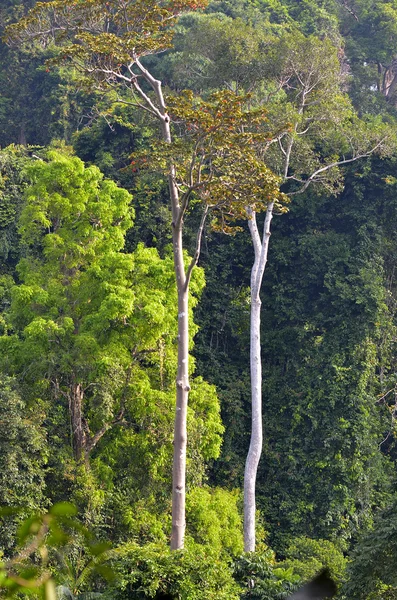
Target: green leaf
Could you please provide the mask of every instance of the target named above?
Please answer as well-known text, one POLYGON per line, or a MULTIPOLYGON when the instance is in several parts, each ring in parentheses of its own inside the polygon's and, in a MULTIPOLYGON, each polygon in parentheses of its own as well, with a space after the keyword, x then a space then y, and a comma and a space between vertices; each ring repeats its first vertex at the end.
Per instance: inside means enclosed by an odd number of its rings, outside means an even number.
POLYGON ((65 516, 66 517, 72 517, 77 515, 77 508, 72 504, 68 502, 60 502, 53 505, 50 509, 50 514, 56 516, 61 517, 65 516))

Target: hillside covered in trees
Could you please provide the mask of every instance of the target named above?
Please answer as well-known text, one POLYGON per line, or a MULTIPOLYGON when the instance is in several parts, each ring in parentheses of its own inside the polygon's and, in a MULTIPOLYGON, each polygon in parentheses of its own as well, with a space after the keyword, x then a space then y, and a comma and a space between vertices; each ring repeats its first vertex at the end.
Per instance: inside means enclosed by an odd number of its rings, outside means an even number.
POLYGON ((340 600, 397 600, 397 346, 397 0, 92 0, 3 0, 0 7, 0 392, 0 592, 5 596, 74 599, 282 600, 326 566, 337 583, 340 600))

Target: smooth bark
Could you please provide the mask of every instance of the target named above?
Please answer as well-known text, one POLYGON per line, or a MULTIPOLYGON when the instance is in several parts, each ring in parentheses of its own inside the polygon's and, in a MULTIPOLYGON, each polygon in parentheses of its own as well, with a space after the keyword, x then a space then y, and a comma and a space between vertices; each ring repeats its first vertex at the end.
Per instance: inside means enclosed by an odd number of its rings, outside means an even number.
MULTIPOLYGON (((203 215, 197 235, 196 251, 186 271, 183 250, 183 222, 187 206, 188 197, 180 196, 175 179, 175 169, 172 162, 169 167, 168 185, 169 189, 172 213, 172 230, 174 263, 178 301, 178 365, 176 379, 176 406, 174 426, 174 443, 172 489, 172 519, 171 550, 183 549, 186 524, 185 515, 186 487, 187 412, 190 387, 189 378, 189 311, 188 307, 189 287, 192 271, 198 260, 200 252, 202 234, 208 209, 204 208, 203 215)), ((133 81, 136 91, 149 108, 160 120, 163 140, 169 144, 172 140, 170 126, 170 120, 167 112, 160 81, 155 79, 143 66, 137 58, 135 63, 146 81, 151 87, 155 94, 156 104, 153 103, 143 91, 135 77, 133 81)))
POLYGON ((259 296, 266 264, 270 237, 270 226, 273 214, 274 205, 272 202, 267 208, 262 239, 258 230, 255 211, 247 207, 248 224, 253 244, 255 257, 254 264, 251 271, 251 312, 250 335, 250 360, 252 413, 251 440, 246 462, 244 480, 244 551, 249 552, 255 551, 256 538, 255 533, 255 520, 256 507, 255 494, 257 471, 262 450, 263 440, 262 415, 262 377, 261 354, 260 321, 261 301, 259 296))

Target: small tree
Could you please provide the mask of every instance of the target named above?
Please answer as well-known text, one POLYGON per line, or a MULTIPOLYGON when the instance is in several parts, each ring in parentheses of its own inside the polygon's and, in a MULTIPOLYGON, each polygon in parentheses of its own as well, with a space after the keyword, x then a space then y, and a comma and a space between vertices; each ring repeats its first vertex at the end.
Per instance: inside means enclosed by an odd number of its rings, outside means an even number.
MULTIPOLYGON (((161 287, 172 284, 172 260, 160 260, 155 250, 138 247, 134 254, 123 253, 125 231, 131 226, 131 195, 105 179, 96 167, 85 168, 80 159, 55 152, 49 152, 50 161, 36 160, 27 171, 31 182, 26 193, 26 203, 20 219, 20 232, 27 249, 27 256, 18 263, 19 283, 11 287, 11 305, 4 315, 4 332, 0 340, 3 368, 19 377, 39 394, 44 393, 60 404, 63 398, 69 415, 73 454, 77 462, 89 465, 89 457, 109 428, 124 422, 131 410, 134 379, 155 360, 161 339, 163 355, 172 344, 176 328, 171 309, 174 299, 172 294, 166 294, 161 287)), ((66 428, 59 434, 65 438, 66 428)))

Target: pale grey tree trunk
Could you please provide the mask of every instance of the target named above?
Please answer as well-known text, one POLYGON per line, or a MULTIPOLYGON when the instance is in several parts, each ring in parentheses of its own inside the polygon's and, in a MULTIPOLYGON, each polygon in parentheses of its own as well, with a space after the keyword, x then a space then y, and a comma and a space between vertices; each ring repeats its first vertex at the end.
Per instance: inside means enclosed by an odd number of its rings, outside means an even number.
MULTIPOLYGON (((174 263, 178 301, 178 363, 176 379, 176 407, 174 425, 174 445, 172 487, 172 522, 171 549, 175 550, 184 548, 185 526, 186 468, 187 428, 187 418, 188 398, 190 389, 189 378, 189 312, 188 307, 189 287, 192 271, 199 258, 201 241, 207 209, 204 211, 197 237, 196 252, 186 271, 183 250, 183 221, 187 204, 187 198, 181 200, 175 178, 175 167, 170 163, 168 181, 172 212, 172 230, 174 263)), ((143 98, 150 109, 160 120, 163 140, 167 143, 172 142, 169 116, 168 116, 162 91, 161 82, 155 79, 137 59, 136 63, 143 76, 150 85, 155 94, 156 102, 155 105, 140 87, 137 79, 133 80, 137 92, 143 98)))
MULTIPOLYGON (((183 251, 183 209, 180 204, 179 194, 175 181, 174 168, 171 164, 168 180, 172 212, 172 224, 173 252, 178 301, 178 363, 176 379, 176 407, 174 423, 174 444, 172 486, 172 521, 171 550, 183 549, 184 545, 185 527, 186 469, 187 427, 187 417, 188 397, 190 389, 189 378, 189 313, 188 309, 189 281, 186 275, 183 251)), ((165 107, 162 95, 159 97, 164 118, 162 122, 163 140, 171 144, 170 122, 165 107)))
POLYGON ((188 302, 189 282, 186 278, 183 251, 181 208, 179 204, 179 199, 172 172, 169 177, 169 185, 172 204, 173 224, 173 251, 178 300, 178 363, 176 381, 176 408, 174 424, 174 445, 172 491, 172 524, 171 549, 180 549, 184 547, 185 524, 185 496, 187 429, 187 417, 188 395, 190 390, 188 364, 189 366, 189 329, 188 302))
POLYGON ((255 551, 256 538, 255 533, 256 517, 255 519, 256 509, 255 494, 257 471, 262 449, 263 440, 262 419, 262 377, 261 354, 260 319, 261 304, 260 291, 266 265, 270 236, 270 226, 273 214, 274 203, 270 203, 267 208, 262 239, 258 230, 255 213, 251 208, 247 207, 248 224, 254 248, 255 258, 251 273, 251 311, 250 334, 250 360, 252 415, 251 440, 246 462, 244 480, 244 551, 249 552, 255 551))

